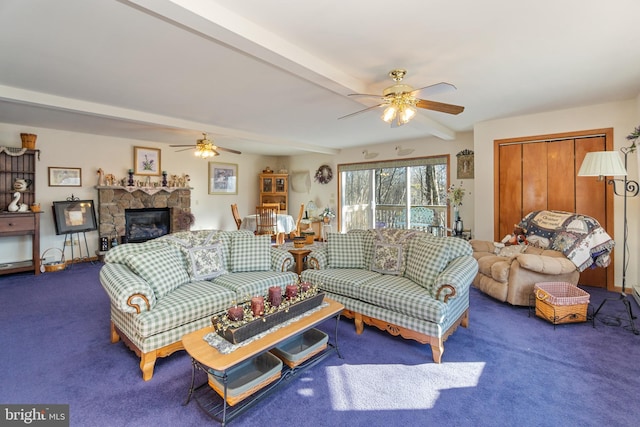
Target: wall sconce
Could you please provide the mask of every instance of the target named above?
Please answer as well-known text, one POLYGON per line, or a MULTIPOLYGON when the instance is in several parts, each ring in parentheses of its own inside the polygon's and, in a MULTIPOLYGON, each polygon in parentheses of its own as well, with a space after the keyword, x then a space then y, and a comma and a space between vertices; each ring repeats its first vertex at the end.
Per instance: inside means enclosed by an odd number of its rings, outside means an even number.
POLYGON ((403 150, 402 146, 396 146, 395 149, 397 153, 398 156, 406 156, 414 152, 415 149, 411 148, 404 148, 403 150))
POLYGON ((365 159, 372 159, 378 156, 379 153, 375 152, 370 152, 367 150, 365 150, 361 153, 363 154, 365 159))

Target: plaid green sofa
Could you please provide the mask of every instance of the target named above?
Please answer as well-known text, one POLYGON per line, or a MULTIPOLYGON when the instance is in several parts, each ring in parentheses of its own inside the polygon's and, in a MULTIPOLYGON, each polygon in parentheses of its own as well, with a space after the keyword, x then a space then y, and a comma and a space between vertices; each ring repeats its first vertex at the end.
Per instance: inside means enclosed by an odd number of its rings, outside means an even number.
POLYGON ((433 360, 440 364, 444 348, 444 341, 460 325, 468 327, 469 297, 470 285, 478 269, 478 265, 472 254, 471 246, 467 241, 454 237, 436 237, 422 231, 399 229, 376 229, 372 230, 352 230, 344 234, 330 233, 325 246, 309 254, 308 258, 311 268, 302 272, 301 279, 318 285, 329 298, 339 301, 345 306, 344 316, 355 319, 356 333, 362 333, 365 324, 377 327, 390 333, 431 345, 433 360))
POLYGON ((238 302, 244 301, 255 295, 265 295, 271 286, 284 286, 297 282, 298 276, 289 270, 294 261, 289 252, 271 246, 270 236, 255 236, 251 231, 243 230, 225 231, 202 230, 175 233, 142 243, 118 245, 107 252, 100 273, 100 282, 110 298, 111 328, 111 341, 115 343, 121 340, 141 358, 140 367, 145 381, 152 379, 155 362, 158 357, 165 357, 183 348, 181 341, 183 335, 211 324, 211 317, 238 302))

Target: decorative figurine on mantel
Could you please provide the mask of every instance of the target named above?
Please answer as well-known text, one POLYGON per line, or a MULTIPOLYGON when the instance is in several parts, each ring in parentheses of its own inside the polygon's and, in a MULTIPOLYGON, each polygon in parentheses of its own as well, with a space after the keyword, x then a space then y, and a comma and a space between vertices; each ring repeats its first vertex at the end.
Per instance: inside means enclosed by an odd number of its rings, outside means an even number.
POLYGON ((106 185, 104 172, 102 168, 100 168, 97 170, 98 178, 97 186, 101 187, 106 185))

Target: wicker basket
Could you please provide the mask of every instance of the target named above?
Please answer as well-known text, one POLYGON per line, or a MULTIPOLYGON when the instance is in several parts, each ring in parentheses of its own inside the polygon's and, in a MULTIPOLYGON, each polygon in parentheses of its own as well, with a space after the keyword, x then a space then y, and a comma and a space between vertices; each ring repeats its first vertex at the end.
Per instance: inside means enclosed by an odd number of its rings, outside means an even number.
POLYGON ((554 324, 571 323, 583 322, 587 320, 587 308, 589 303, 590 295, 583 290, 569 283, 563 282, 544 282, 535 284, 534 291, 536 299, 535 310, 537 316, 554 324))
POLYGON ((35 134, 21 133, 22 147, 31 150, 35 150, 36 144, 37 135, 35 134))
POLYGON ((66 268, 64 253, 61 249, 57 248, 49 248, 42 254, 41 261, 41 272, 55 272, 63 270, 66 268), (61 256, 60 261, 55 261, 48 263, 44 263, 45 258, 47 253, 52 250, 56 250, 60 252, 61 256))

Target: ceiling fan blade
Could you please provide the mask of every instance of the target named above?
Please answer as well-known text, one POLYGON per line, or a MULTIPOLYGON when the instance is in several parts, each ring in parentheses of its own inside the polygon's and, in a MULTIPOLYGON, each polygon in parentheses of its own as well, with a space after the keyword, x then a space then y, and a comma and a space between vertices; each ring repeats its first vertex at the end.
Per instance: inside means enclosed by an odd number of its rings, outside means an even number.
POLYGON ((447 104, 438 102, 419 99, 416 104, 416 107, 436 111, 456 115, 464 111, 464 107, 451 104, 447 104))
POLYGON ((180 150, 176 150, 176 152, 181 152, 189 150, 196 148, 195 146, 190 146, 192 147, 182 149, 180 150))
POLYGON ((195 145, 193 144, 189 144, 185 145, 170 145, 170 147, 195 147, 195 145))
POLYGON ((413 90, 411 93, 412 96, 416 96, 431 97, 442 94, 457 90, 456 86, 452 84, 445 82, 441 82, 413 90))
POLYGON ((338 120, 347 118, 366 112, 377 108, 382 106, 387 105, 384 103, 380 103, 382 104, 375 105, 371 107, 366 108, 362 110, 357 111, 338 118, 338 120))
POLYGON ((216 146, 216 149, 222 151, 228 152, 236 154, 242 154, 241 152, 236 150, 222 147, 218 146, 216 146))

